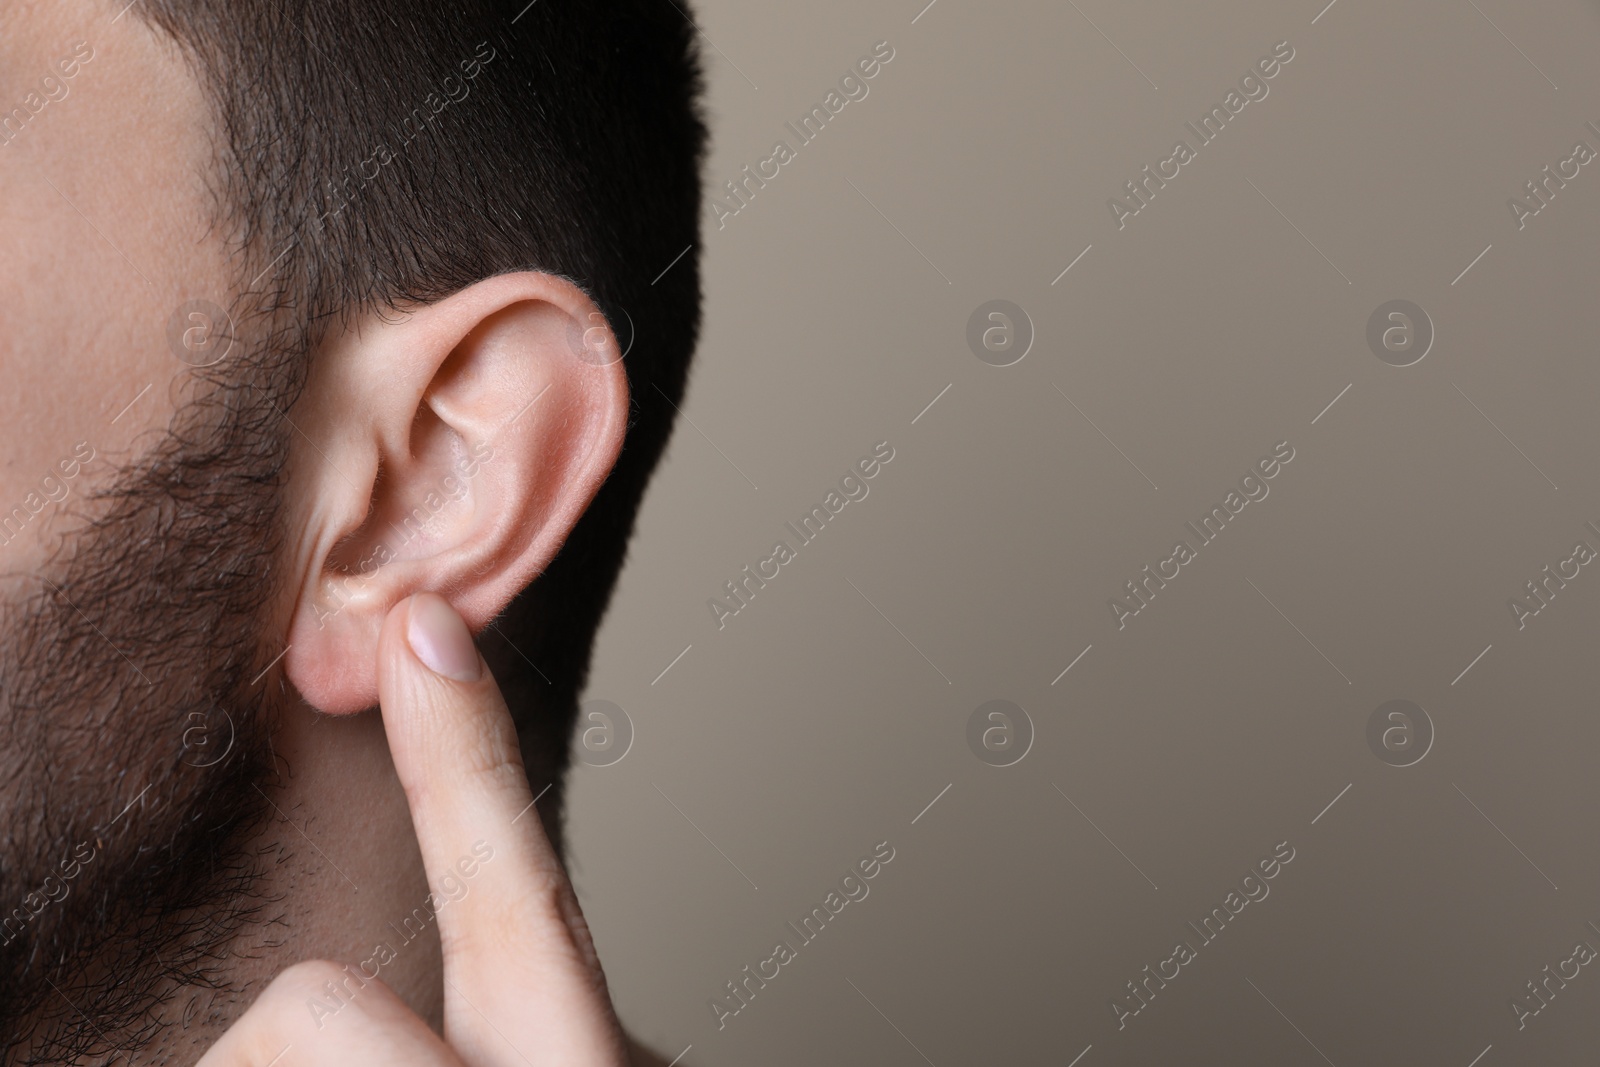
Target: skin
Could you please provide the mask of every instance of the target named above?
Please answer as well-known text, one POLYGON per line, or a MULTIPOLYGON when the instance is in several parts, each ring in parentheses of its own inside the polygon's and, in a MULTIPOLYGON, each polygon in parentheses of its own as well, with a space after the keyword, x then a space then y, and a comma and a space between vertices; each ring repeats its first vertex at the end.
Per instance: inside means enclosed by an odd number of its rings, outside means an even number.
MULTIPOLYGON (((9 384, 0 394, 0 420, 6 447, 0 467, 0 498, 9 511, 80 441, 90 441, 101 459, 87 474, 134 455, 140 435, 165 425, 179 401, 181 382, 165 340, 165 320, 191 293, 215 292, 227 269, 222 250, 207 238, 207 213, 199 176, 207 152, 205 114, 196 86, 148 32, 128 17, 113 24, 97 4, 8 1, 0 6, 0 98, 7 110, 21 103, 78 40, 91 42, 95 54, 70 81, 67 98, 49 103, 14 140, 0 147, 0 282, 8 293, 26 296, 0 302, 0 354, 9 384), (115 417, 148 385, 152 387, 124 415, 115 417)), ((55 507, 5 548, 7 572, 37 570, 49 551, 55 507)))
POLYGON ((626 1064, 626 1044, 608 998, 600 966, 570 883, 538 820, 519 818, 533 803, 508 711, 462 620, 442 598, 424 593, 393 608, 383 626, 376 664, 384 721, 427 868, 437 883, 452 869, 477 871, 464 893, 439 909, 445 1018, 442 1038, 391 989, 367 977, 382 973, 378 959, 354 979, 332 962, 306 962, 284 972, 200 1062, 202 1067, 264 1067, 289 1051, 300 1064, 506 1065, 626 1064), (312 1017, 306 1002, 323 1001, 329 981, 343 989, 335 1010, 312 1017), (481 866, 463 857, 491 855, 481 866), (525 952, 506 952, 507 944, 528 946, 525 952))
MULTIPOLYGON (((288 415, 296 430, 284 495, 288 533, 278 565, 282 589, 259 623, 268 681, 287 694, 273 749, 293 771, 270 797, 276 813, 253 845, 285 855, 261 890, 286 900, 285 924, 247 929, 228 957, 225 978, 242 996, 177 995, 169 1005, 175 1027, 145 1062, 195 1062, 263 1065, 292 1041, 298 1063, 624 1063, 628 1054, 570 887, 536 817, 511 820, 531 802, 502 701, 487 671, 471 682, 443 677, 418 661, 406 634, 417 596, 477 630, 547 565, 611 467, 625 431, 628 393, 613 339, 586 295, 562 278, 527 272, 487 279, 435 304, 394 313, 359 308, 316 354, 303 398, 288 415), (397 918, 411 913, 480 839, 496 851, 460 902, 453 904, 333 1021, 317 1029, 303 995, 345 964, 366 960, 397 918), (390 523, 429 497, 472 449, 491 449, 459 497, 446 496, 420 535, 398 544, 390 523), (383 565, 363 574, 359 563, 387 547, 383 565)), ((0 515, 26 500, 63 459, 93 448, 62 501, 49 503, 0 552, 0 598, 20 597, 66 534, 94 517, 89 493, 119 467, 137 463, 201 384, 169 337, 174 309, 197 297, 227 306, 238 274, 214 222, 212 123, 200 86, 175 50, 137 19, 100 0, 0 0, 0 109, 20 105, 82 40, 93 53, 0 153, 0 291, 22 296, 0 302, 0 436, 0 515)), ((636 1047, 636 1063, 662 1062, 636 1047)))

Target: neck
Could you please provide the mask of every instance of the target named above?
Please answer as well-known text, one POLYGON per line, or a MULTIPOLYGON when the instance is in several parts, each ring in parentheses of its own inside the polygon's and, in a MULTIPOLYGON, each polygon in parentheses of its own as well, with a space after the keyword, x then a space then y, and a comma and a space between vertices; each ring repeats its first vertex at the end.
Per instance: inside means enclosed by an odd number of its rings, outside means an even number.
MULTIPOLYGON (((406 800, 391 763, 380 715, 375 711, 338 718, 320 716, 298 702, 286 712, 273 742, 282 781, 267 793, 275 809, 251 846, 274 860, 262 895, 278 901, 265 923, 246 930, 227 950, 228 962, 220 979, 231 991, 182 990, 169 1003, 172 1024, 161 1051, 178 1062, 189 1062, 214 1042, 277 974, 295 963, 316 958, 350 965, 354 975, 366 960, 365 974, 375 971, 434 1029, 441 1027, 443 998, 438 933, 425 904, 429 891, 406 800)), ((362 983, 353 978, 322 1001, 308 1003, 306 1011, 326 1025, 362 983)))

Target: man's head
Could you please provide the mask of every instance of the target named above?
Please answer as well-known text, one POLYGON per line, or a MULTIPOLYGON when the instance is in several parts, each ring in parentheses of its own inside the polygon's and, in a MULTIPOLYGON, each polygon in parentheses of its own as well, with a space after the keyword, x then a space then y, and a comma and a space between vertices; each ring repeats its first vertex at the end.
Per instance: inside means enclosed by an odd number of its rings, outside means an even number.
MULTIPOLYGON (((558 3, 236 0, 0 0, 0 284, 16 298, 0 303, 0 426, 7 452, 0 473, 0 801, 7 826, 0 866, 0 1013, 43 1059, 158 1031, 167 992, 221 980, 218 954, 244 925, 279 919, 281 902, 255 890, 275 858, 243 847, 271 809, 271 782, 294 771, 272 754, 274 724, 302 699, 324 712, 357 712, 375 700, 371 663, 378 625, 394 602, 424 588, 443 593, 484 633, 480 642, 517 716, 529 773, 542 784, 560 779, 577 692, 643 488, 669 433, 698 322, 697 217, 702 130, 688 19, 673 3, 648 0, 596 9, 558 3)), ((540 805, 559 812, 559 788, 540 805)))

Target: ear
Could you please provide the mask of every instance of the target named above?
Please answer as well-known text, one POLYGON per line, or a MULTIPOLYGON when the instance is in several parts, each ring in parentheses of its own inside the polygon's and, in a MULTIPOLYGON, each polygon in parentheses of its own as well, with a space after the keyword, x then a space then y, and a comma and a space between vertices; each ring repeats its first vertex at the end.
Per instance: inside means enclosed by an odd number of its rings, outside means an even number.
POLYGON ((379 630, 390 608, 413 592, 432 591, 445 597, 475 631, 482 628, 547 566, 609 472, 621 447, 628 415, 627 386, 617 342, 599 309, 576 285, 556 275, 524 271, 486 279, 433 304, 362 316, 318 348, 303 396, 289 415, 295 429, 288 476, 289 563, 295 584, 283 670, 307 702, 328 714, 359 712, 377 702, 375 657, 379 630))

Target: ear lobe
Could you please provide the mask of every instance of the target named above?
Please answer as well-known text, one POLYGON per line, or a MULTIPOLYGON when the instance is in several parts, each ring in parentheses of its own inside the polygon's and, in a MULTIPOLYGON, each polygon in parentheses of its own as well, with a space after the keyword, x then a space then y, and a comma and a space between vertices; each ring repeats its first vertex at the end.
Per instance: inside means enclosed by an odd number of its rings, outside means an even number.
POLYGON ((554 275, 527 272, 489 278, 434 304, 408 310, 400 319, 370 314, 320 350, 294 418, 301 437, 291 458, 289 493, 297 583, 283 667, 307 702, 327 713, 350 713, 375 705, 377 634, 391 606, 415 592, 443 594, 474 630, 481 629, 549 563, 611 469, 621 445, 628 415, 627 383, 614 336, 597 307, 575 285, 554 275))

